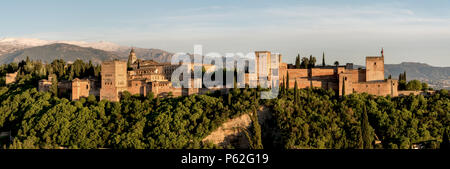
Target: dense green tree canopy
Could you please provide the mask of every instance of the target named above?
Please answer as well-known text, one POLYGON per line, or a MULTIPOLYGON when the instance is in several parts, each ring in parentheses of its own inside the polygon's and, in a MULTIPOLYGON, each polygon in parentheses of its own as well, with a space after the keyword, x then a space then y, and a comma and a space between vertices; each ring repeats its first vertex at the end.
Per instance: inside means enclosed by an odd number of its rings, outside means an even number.
POLYGON ((450 104, 450 98, 447 91, 443 90, 432 96, 426 97, 421 95, 417 96, 412 95, 404 97, 378 97, 366 94, 352 94, 342 98, 335 96, 334 92, 321 89, 307 89, 296 92, 291 89, 277 99, 269 102, 273 109, 273 115, 276 121, 276 129, 280 131, 281 135, 275 142, 280 145, 274 145, 290 149, 295 148, 374 148, 399 148, 406 149, 411 148, 412 144, 425 141, 436 140, 442 143, 445 130, 449 130, 450 104), (375 144, 375 141, 381 141, 381 144, 375 144), (368 141, 369 145, 365 145, 368 141))
MULTIPOLYGON (((334 91, 321 89, 299 89, 295 83, 294 89, 288 89, 289 80, 288 75, 281 88, 279 98, 271 100, 259 100, 259 89, 233 89, 226 96, 216 93, 205 95, 196 95, 173 98, 156 98, 150 93, 148 97, 133 96, 125 91, 120 102, 99 101, 93 96, 75 101, 70 101, 65 98, 59 98, 49 92, 37 92, 37 81, 52 74, 60 81, 78 77, 99 76, 100 67, 78 61, 68 65, 62 60, 57 60, 47 65, 33 61, 24 61, 18 64, 0 65, 0 74, 20 71, 16 84, 0 85, 0 132, 11 131, 13 138, 12 143, 6 138, 0 138, 0 148, 111 148, 126 149, 141 148, 164 149, 197 148, 221 148, 201 141, 209 134, 227 120, 249 112, 256 112, 260 105, 270 109, 271 118, 267 124, 259 126, 257 114, 252 116, 252 127, 246 132, 252 148, 267 148, 274 147, 291 149, 304 148, 335 148, 339 149, 356 148, 373 148, 406 149, 417 143, 428 141, 440 142, 434 148, 441 146, 448 147, 448 138, 450 110, 450 98, 447 90, 441 90, 430 96, 378 97, 366 94, 353 94, 343 97, 337 96, 334 91)), ((421 91, 423 84, 419 82, 421 91)))

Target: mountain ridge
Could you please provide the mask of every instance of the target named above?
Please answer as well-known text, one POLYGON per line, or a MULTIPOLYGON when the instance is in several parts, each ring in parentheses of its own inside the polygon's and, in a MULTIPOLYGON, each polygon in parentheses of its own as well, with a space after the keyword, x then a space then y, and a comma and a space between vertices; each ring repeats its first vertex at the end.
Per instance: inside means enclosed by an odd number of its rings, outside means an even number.
MULTIPOLYGON (((49 45, 56 44, 66 44, 80 47, 89 48, 105 51, 101 56, 92 55, 96 64, 106 59, 111 59, 112 54, 118 56, 113 58, 123 59, 127 59, 130 51, 132 47, 126 46, 122 46, 111 42, 103 41, 94 42, 78 41, 62 41, 46 40, 27 38, 4 38, 0 40, 0 63, 7 63, 16 61, 20 61, 24 57, 25 53, 31 57, 34 58, 38 57, 38 56, 26 49, 33 48, 36 50, 36 48, 45 48, 49 45), (16 59, 12 57, 15 56, 20 57, 16 59), (98 56, 102 59, 97 59, 98 56)), ((159 49, 135 48, 135 52, 141 59, 152 60, 159 62, 171 62, 171 57, 175 54, 159 49)), ((45 49, 41 49, 39 57, 41 57, 43 53, 50 53, 48 54, 63 56, 63 53, 57 54, 51 51, 42 51, 45 49)), ((65 59, 69 60, 67 61, 73 60, 74 55, 70 57, 65 59)), ((98 54, 102 52, 97 51, 98 54)))
POLYGON ((428 83, 432 87, 436 89, 440 89, 444 88, 446 89, 450 89, 450 67, 442 67, 432 66, 428 64, 424 63, 414 62, 403 62, 399 64, 385 64, 385 77, 391 75, 393 79, 398 79, 399 74, 406 71, 407 80, 419 80, 428 83))
POLYGON ((56 59, 62 59, 66 61, 75 61, 76 59, 80 59, 86 62, 90 60, 94 63, 98 64, 105 60, 119 58, 119 56, 113 53, 101 50, 88 47, 81 47, 74 45, 62 43, 56 43, 47 45, 28 48, 23 49, 7 54, 0 56, 0 63, 5 64, 3 63, 19 62, 26 59, 28 56, 32 60, 40 60, 44 62, 49 63, 56 59))

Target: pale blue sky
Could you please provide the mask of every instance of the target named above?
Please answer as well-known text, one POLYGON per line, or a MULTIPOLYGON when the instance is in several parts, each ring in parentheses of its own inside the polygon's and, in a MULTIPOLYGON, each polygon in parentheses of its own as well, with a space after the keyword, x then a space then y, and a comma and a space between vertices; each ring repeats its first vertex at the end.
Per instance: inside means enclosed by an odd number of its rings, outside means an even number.
POLYGON ((130 0, 126 1, 110 0, 16 0, 12 1, 2 1, 0 8, 0 38, 9 37, 37 38, 49 40, 62 40, 109 41, 124 45, 148 48, 158 48, 173 52, 193 52, 193 44, 202 44, 205 52, 248 52, 256 50, 269 50, 282 53, 286 62, 292 62, 299 51, 302 56, 313 54, 320 57, 323 50, 326 54, 329 65, 337 59, 342 63, 349 62, 364 64, 364 55, 379 55, 379 50, 384 46, 387 63, 399 63, 403 61, 425 62, 437 66, 450 66, 450 1, 445 0, 416 1, 412 0, 404 1, 342 1, 330 0, 317 2, 311 1, 222 0, 190 0, 168 1, 130 0))

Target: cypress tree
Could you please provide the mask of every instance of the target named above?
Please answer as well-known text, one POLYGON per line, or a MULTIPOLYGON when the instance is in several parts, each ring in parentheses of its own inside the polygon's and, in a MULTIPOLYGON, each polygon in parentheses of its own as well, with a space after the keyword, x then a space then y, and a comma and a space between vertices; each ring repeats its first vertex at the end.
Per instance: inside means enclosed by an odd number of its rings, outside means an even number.
POLYGON ((296 80, 295 79, 294 93, 294 103, 297 104, 298 102, 298 85, 296 80))
POLYGON ((323 55, 322 66, 326 66, 325 61, 325 55, 323 51, 323 55))
POLYGON ((253 120, 254 134, 255 140, 256 144, 254 148, 257 149, 263 149, 263 147, 261 135, 261 127, 259 123, 258 114, 258 113, 255 108, 252 122, 253 120))
POLYGON ((346 92, 345 94, 345 78, 343 78, 342 87, 342 96, 345 96, 346 92))
POLYGON ((235 75, 234 78, 233 77, 234 80, 233 85, 234 89, 233 87, 233 93, 237 93, 238 88, 237 87, 237 78, 235 75))
POLYGON ((361 127, 358 133, 358 137, 357 148, 359 149, 363 149, 364 148, 364 144, 362 134, 362 129, 361 127))
POLYGON ((407 80, 406 70, 404 73, 404 81, 408 81, 407 80))
POLYGON ((57 78, 55 74, 50 74, 52 75, 48 75, 52 78, 51 79, 52 84, 50 88, 50 92, 54 95, 52 96, 57 96, 58 92, 58 85, 57 87, 58 83, 57 78))
POLYGON ((287 76, 286 83, 286 89, 288 92, 290 87, 289 84, 289 74, 287 71, 287 75, 285 76, 287 76))
POLYGON ((362 115, 361 128, 362 140, 363 138, 364 149, 371 149, 372 147, 372 145, 370 135, 370 125, 368 120, 367 109, 366 111, 366 107, 364 104, 364 111, 362 115))
POLYGON ((450 145, 449 134, 448 130, 446 130, 443 132, 443 136, 442 141, 440 147, 440 149, 446 150, 450 150, 450 145))
POLYGON ((296 56, 295 67, 296 69, 300 69, 301 68, 301 64, 300 55, 299 53, 297 57, 296 56))

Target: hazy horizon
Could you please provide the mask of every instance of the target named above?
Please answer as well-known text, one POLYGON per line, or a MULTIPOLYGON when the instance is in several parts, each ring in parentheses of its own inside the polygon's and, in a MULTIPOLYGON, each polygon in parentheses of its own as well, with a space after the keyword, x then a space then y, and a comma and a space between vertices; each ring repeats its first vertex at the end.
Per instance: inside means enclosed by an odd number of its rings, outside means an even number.
POLYGON ((162 49, 171 52, 193 52, 194 44, 203 44, 204 53, 218 52, 224 55, 228 52, 249 52, 259 50, 268 50, 280 53, 284 56, 283 62, 292 63, 299 52, 303 56, 314 55, 320 63, 324 51, 328 65, 337 60, 342 64, 349 62, 364 66, 364 57, 380 55, 380 50, 384 47, 386 64, 398 64, 402 62, 417 62, 442 67, 449 67, 450 59, 450 14, 448 1, 376 1, 323 1, 319 2, 305 1, 281 1, 273 2, 264 0, 230 1, 204 0, 167 2, 163 1, 113 1, 99 0, 94 2, 84 1, 55 1, 51 0, 35 1, 18 0, 4 2, 0 9, 0 15, 5 16, 1 23, 7 26, 0 27, 0 38, 34 38, 47 40, 106 41, 128 46, 162 49))

